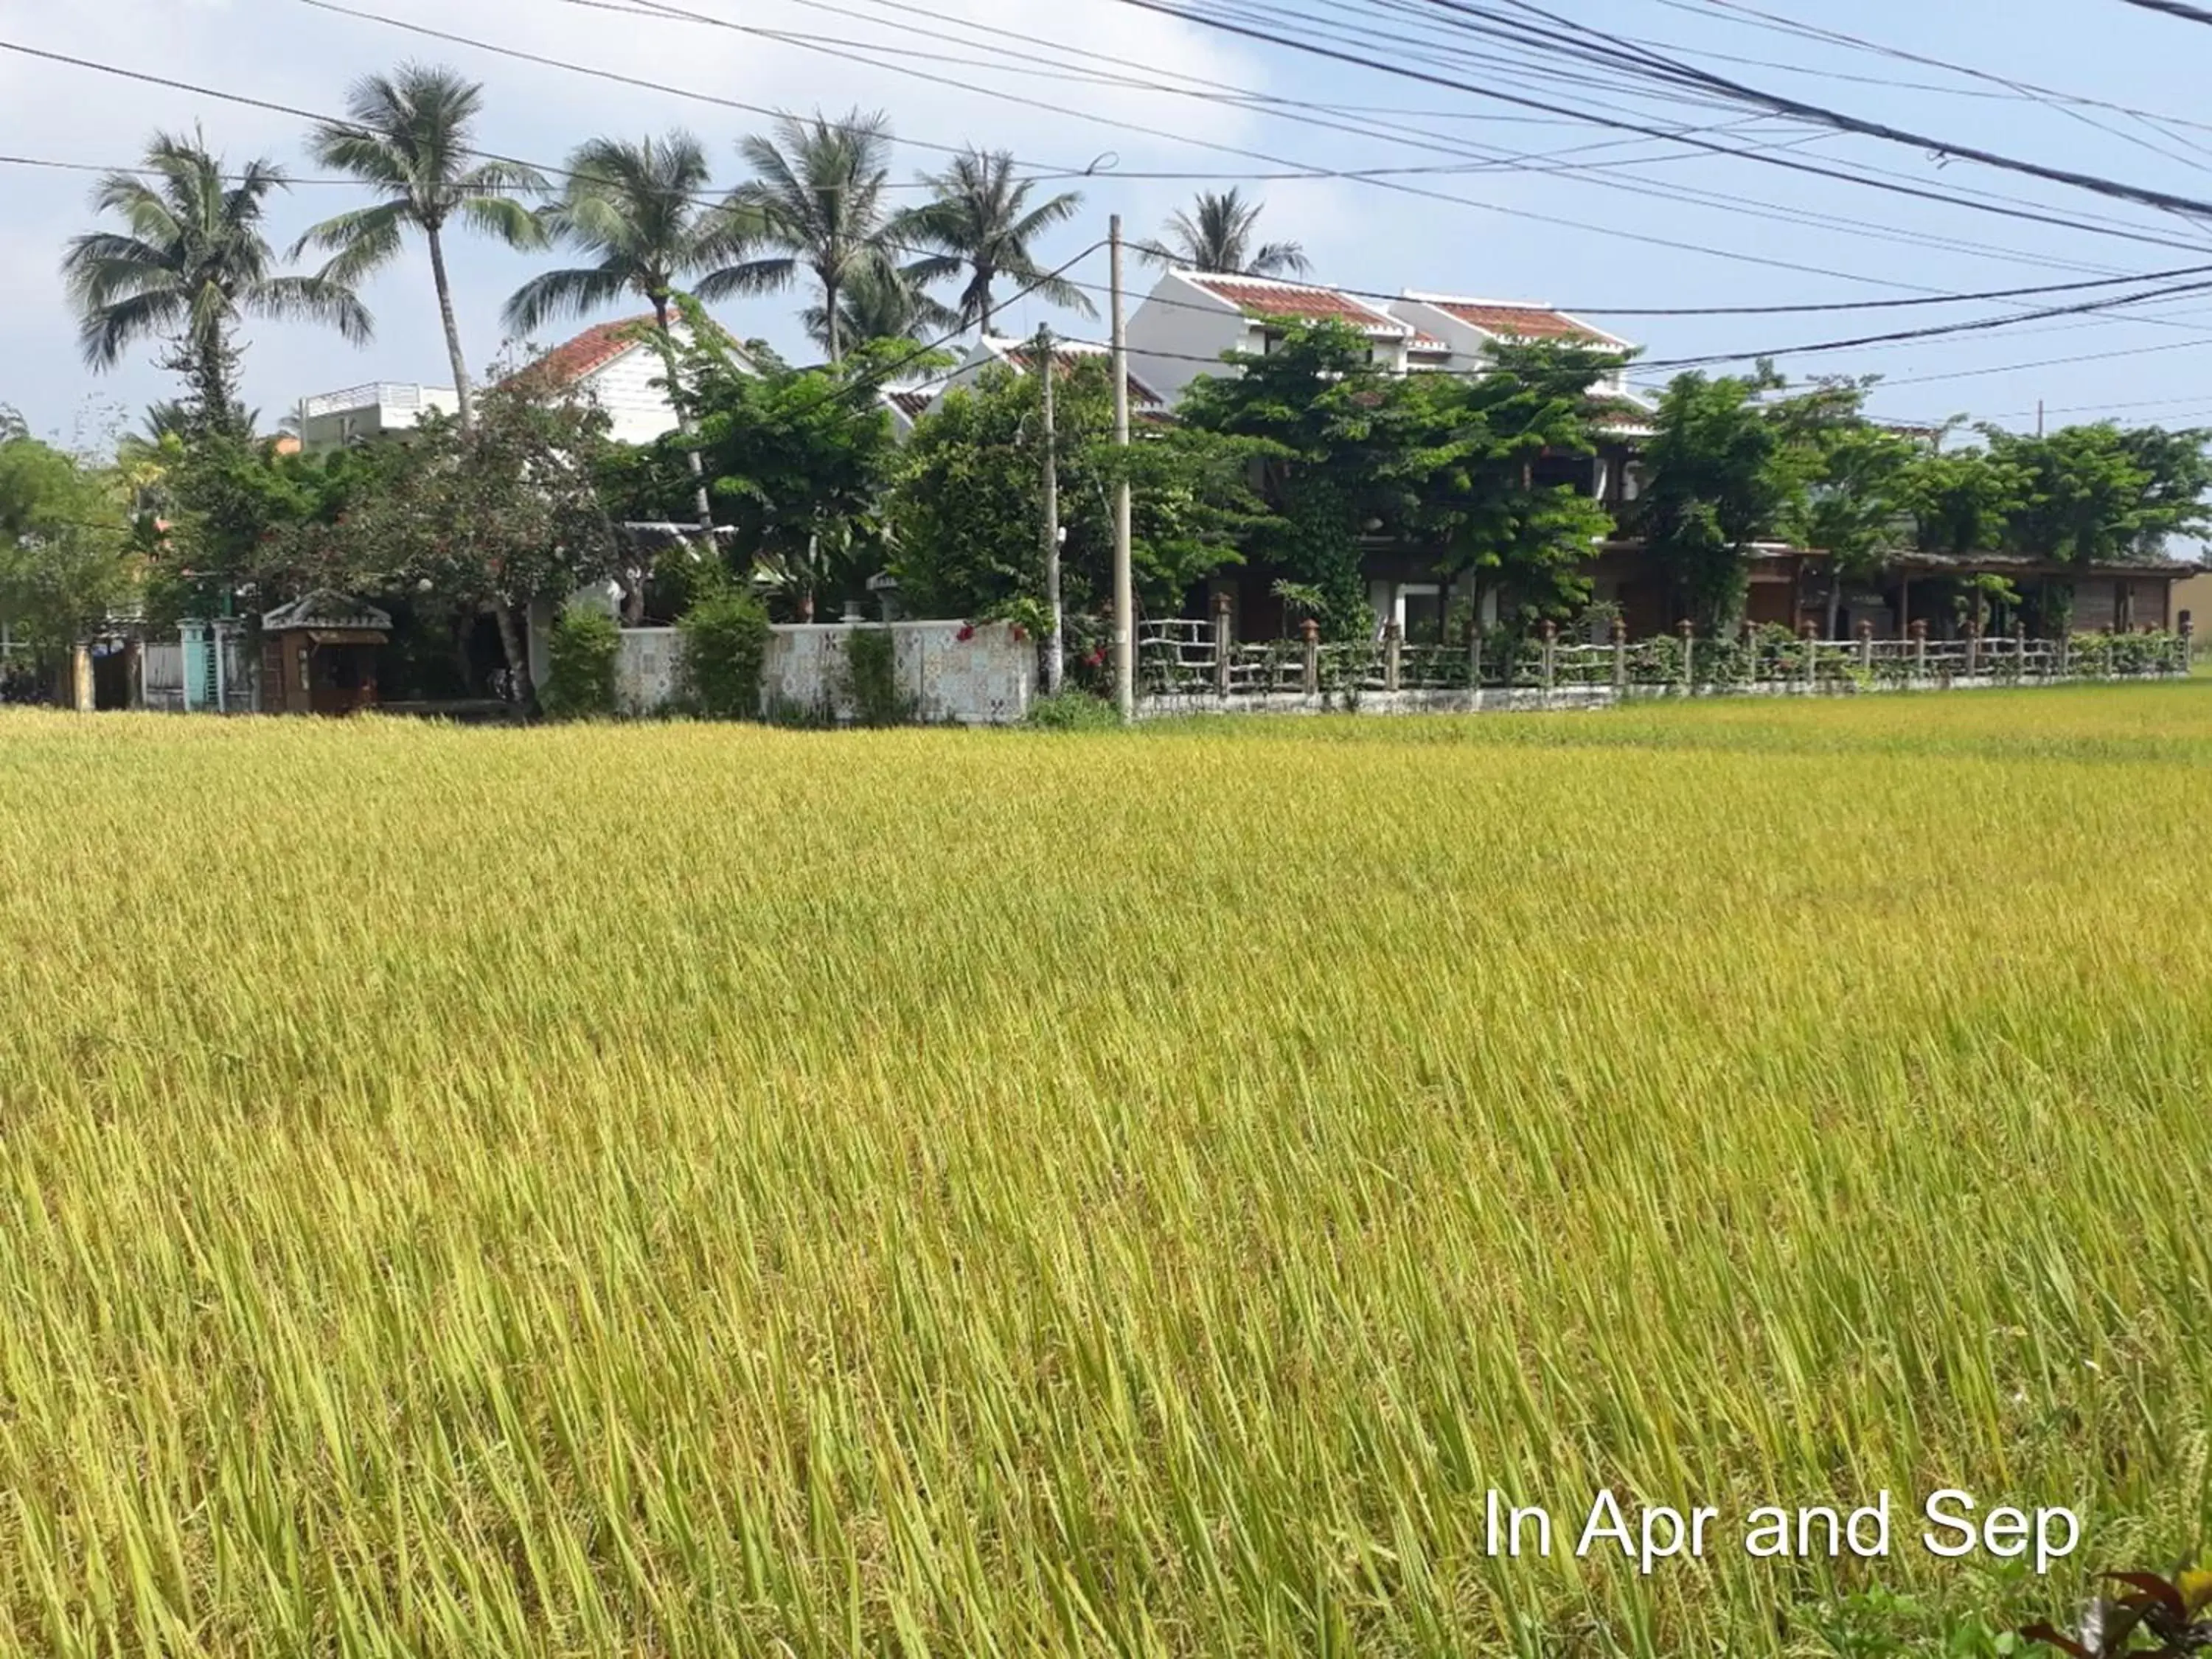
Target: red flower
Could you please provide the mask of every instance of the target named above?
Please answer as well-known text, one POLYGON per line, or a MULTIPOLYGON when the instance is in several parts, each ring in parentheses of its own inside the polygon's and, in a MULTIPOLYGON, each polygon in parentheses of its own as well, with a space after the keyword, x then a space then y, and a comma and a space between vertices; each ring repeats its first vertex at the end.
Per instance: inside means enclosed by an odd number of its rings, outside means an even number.
POLYGON ((1029 637, 1025 629, 1016 623, 1012 629, 1012 636, 1017 641, 1025 641, 1029 637))
POLYGON ((972 623, 964 625, 957 632, 956 638, 958 641, 965 642, 973 639, 976 630, 972 623))

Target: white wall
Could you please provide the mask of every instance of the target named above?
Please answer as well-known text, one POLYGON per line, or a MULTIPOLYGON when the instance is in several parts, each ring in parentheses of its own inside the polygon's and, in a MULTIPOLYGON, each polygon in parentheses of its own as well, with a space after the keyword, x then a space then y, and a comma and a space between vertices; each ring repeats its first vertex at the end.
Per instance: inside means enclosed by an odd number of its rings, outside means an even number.
POLYGON ((1158 285, 1127 320, 1127 335, 1131 372, 1172 406, 1190 381, 1203 374, 1229 372, 1218 360, 1225 350, 1249 346, 1256 349, 1256 332, 1239 309, 1170 272, 1164 275, 1158 285))
MULTIPOLYGON (((1018 639, 1005 623, 974 627, 956 621, 891 623, 897 683, 923 722, 964 725, 1012 725, 1025 716, 1034 691, 1037 651, 1034 640, 1018 639)), ((763 672, 763 710, 782 708, 847 722, 856 717, 849 697, 843 693, 845 647, 859 629, 845 623, 772 627, 763 672)), ((617 669, 617 693, 625 714, 647 716, 664 709, 675 697, 678 665, 678 635, 672 628, 624 629, 617 669)))
POLYGON ((611 436, 620 443, 647 445, 679 428, 677 412, 664 390, 653 383, 665 378, 665 367, 659 353, 641 343, 632 345, 623 355, 580 380, 579 390, 608 413, 611 424, 611 436))

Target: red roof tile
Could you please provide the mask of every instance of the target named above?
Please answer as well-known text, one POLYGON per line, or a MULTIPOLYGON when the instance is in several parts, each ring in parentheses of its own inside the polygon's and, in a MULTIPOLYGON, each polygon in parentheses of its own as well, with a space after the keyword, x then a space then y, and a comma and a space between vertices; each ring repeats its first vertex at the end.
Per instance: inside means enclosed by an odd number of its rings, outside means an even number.
POLYGON ((1309 320, 1341 320, 1371 332, 1398 336, 1412 332, 1406 325, 1373 306, 1338 291, 1324 288, 1257 281, 1205 274, 1189 274, 1188 280, 1236 306, 1249 315, 1257 317, 1281 316, 1309 320))
POLYGON ((651 323, 653 317, 627 319, 595 325, 536 361, 527 372, 544 376, 557 384, 571 385, 617 359, 638 343, 635 334, 639 323, 651 323))
POLYGON ((1540 306, 1429 300, 1425 301, 1462 322, 1498 336, 1529 339, 1563 338, 1607 343, 1607 336, 1565 314, 1540 306))
POLYGON ((910 418, 918 418, 928 407, 937 395, 935 388, 887 388, 884 395, 896 407, 910 418))
MULTIPOLYGON (((1055 346, 1054 356, 1056 373, 1060 378, 1066 378, 1079 362, 1099 360, 1110 355, 1099 348, 1072 346, 1064 343, 1055 346)), ((1165 400, 1133 373, 1128 377, 1130 398, 1133 407, 1164 407, 1165 400)), ((1007 362, 1025 373, 1031 371, 1034 349, 1024 345, 1003 349, 1002 355, 1007 362)))

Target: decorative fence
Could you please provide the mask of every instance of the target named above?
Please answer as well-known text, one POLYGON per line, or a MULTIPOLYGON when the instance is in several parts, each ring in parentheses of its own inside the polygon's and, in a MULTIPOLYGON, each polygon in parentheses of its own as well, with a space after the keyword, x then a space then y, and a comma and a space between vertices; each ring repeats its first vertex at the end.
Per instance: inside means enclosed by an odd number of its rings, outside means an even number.
POLYGON ((1237 642, 1222 621, 1170 620, 1141 624, 1137 645, 1140 712, 1374 710, 1407 712, 1603 706, 1635 697, 1741 695, 1829 695, 2185 676, 2190 670, 2191 633, 2077 635, 2053 641, 1967 632, 1959 640, 1931 640, 1923 622, 1905 639, 1876 640, 1866 627, 1855 640, 1827 641, 1778 628, 1748 629, 1733 639, 1698 639, 1686 624, 1677 635, 1630 642, 1618 623, 1609 644, 1564 640, 1550 624, 1537 637, 1475 633, 1459 647, 1407 643, 1394 624, 1374 641, 1322 644, 1310 622, 1300 641, 1237 642))

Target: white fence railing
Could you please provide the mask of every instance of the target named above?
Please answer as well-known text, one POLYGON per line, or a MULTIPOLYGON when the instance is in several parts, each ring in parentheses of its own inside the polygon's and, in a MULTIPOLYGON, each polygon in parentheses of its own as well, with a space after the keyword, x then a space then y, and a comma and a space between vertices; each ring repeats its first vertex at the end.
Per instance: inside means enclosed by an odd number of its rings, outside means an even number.
POLYGON ((1370 696, 1442 706, 1479 706, 1494 691, 1509 705, 1553 699, 1581 704, 1648 696, 1820 693, 2171 677, 2189 672, 2191 634, 2084 635, 2050 641, 2012 635, 1932 639, 1919 627, 1906 639, 1821 640, 1766 628, 1723 639, 1700 639, 1686 634, 1632 642, 1618 631, 1610 644, 1589 644, 1557 635, 1474 635, 1460 645, 1407 642, 1394 627, 1373 641, 1322 643, 1310 626, 1304 639, 1266 642, 1237 641, 1222 623, 1176 618, 1139 624, 1137 643, 1139 696, 1158 707, 1356 706, 1370 696))

